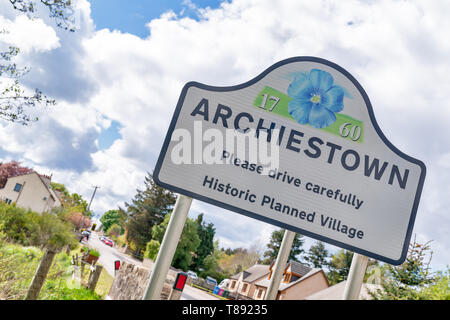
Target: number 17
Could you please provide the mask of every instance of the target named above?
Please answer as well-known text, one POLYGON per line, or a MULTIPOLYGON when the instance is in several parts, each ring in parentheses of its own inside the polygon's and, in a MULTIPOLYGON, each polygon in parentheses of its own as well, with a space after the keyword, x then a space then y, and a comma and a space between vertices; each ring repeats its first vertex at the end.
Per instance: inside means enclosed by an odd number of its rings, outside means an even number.
POLYGON ((269 111, 273 111, 273 110, 276 106, 280 100, 280 98, 275 96, 270 96, 268 99, 268 94, 263 94, 263 98, 262 103, 260 107, 261 108, 267 110, 266 107, 267 100, 273 100, 274 102, 270 108, 269 111))

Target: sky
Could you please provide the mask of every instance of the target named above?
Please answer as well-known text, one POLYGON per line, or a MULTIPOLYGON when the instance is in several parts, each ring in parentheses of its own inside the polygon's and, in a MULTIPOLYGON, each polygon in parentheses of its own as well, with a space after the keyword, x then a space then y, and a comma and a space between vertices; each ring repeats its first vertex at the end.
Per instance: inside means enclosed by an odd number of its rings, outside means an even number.
MULTIPOLYGON (((427 174, 413 233, 421 243, 432 239, 433 269, 444 269, 449 263, 450 157, 450 103, 447 96, 450 91, 450 40, 448 36, 450 5, 449 1, 368 1, 348 0, 300 1, 243 0, 223 1, 159 1, 76 0, 74 16, 77 30, 72 33, 56 27, 45 8, 39 6, 36 16, 29 18, 12 9, 8 1, 0 2, 0 25, 10 33, 0 35, 0 46, 16 45, 22 49, 15 61, 18 65, 29 66, 32 70, 20 80, 29 89, 39 88, 47 95, 57 100, 57 106, 35 108, 29 112, 39 116, 40 121, 26 126, 0 121, 0 161, 17 160, 43 174, 53 174, 53 181, 64 183, 70 190, 90 199, 94 185, 100 186, 90 209, 98 215, 132 200, 137 188, 143 188, 145 174, 153 170, 178 98, 184 84, 191 80, 214 86, 230 86, 248 81, 276 62, 293 56, 316 56, 335 62, 353 75, 363 87, 370 98, 378 124, 390 141, 399 149, 426 164, 427 174)), ((189 216, 193 218, 202 212, 206 221, 214 223, 220 247, 249 247, 255 244, 267 244, 274 226, 194 200, 189 216)), ((306 239, 305 248, 315 241, 306 239)), ((339 248, 327 246, 333 252, 339 248)))

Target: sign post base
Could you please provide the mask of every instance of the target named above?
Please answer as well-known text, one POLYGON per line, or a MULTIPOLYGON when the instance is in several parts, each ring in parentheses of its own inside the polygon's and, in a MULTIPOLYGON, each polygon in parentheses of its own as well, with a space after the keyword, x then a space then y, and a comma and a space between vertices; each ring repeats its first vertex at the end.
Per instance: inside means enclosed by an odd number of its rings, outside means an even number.
POLYGON ((180 194, 178 197, 168 225, 156 260, 151 274, 149 283, 143 298, 143 300, 160 300, 161 292, 174 255, 190 208, 192 202, 192 198, 180 194))
POLYGON ((358 300, 359 298, 361 287, 363 283, 364 276, 367 268, 368 261, 368 257, 355 253, 354 253, 346 285, 344 293, 343 300, 358 300))
POLYGON ((288 259, 296 233, 285 229, 285 231, 283 238, 273 270, 272 277, 270 282, 265 296, 265 300, 275 300, 277 296, 278 291, 280 284, 283 271, 284 268, 288 259))

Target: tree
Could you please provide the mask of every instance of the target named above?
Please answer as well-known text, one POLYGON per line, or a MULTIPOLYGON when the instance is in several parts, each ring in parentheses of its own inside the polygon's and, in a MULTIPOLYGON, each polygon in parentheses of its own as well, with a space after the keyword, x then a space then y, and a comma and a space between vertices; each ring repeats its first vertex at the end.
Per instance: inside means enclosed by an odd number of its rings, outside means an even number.
POLYGON ((205 269, 204 261, 207 256, 211 255, 214 251, 214 241, 215 229, 213 223, 207 223, 203 221, 203 213, 200 213, 195 221, 197 225, 197 233, 200 239, 200 244, 197 249, 196 254, 193 259, 191 267, 192 269, 197 271, 201 269, 205 269))
POLYGON ((243 270, 247 269, 260 261, 261 256, 261 252, 260 245, 257 243, 248 248, 222 249, 218 259, 218 264, 220 269, 225 273, 230 276, 238 273, 243 270))
POLYGON ((123 231, 120 225, 116 224, 112 224, 109 228, 106 234, 110 237, 112 238, 116 238, 114 239, 117 240, 117 238, 123 231))
POLYGON ((78 230, 83 228, 87 228, 90 226, 91 222, 90 218, 85 216, 80 212, 71 210, 63 215, 66 221, 70 222, 73 226, 74 228, 78 230))
POLYGON ((448 271, 443 273, 441 272, 436 275, 430 271, 430 265, 433 253, 430 246, 430 241, 420 245, 415 238, 409 246, 407 258, 404 263, 399 266, 386 265, 387 269, 386 276, 382 278, 381 285, 381 289, 369 292, 372 298, 379 300, 409 300, 428 299, 435 297, 450 296, 450 290, 448 286, 449 280, 449 275, 448 271), (445 283, 447 286, 444 290, 445 283))
MULTIPOLYGON (((265 264, 269 264, 275 261, 277 257, 282 241, 285 231, 284 229, 280 229, 272 232, 270 241, 264 254, 265 260, 262 262, 265 264)), ((288 261, 292 260, 299 262, 298 256, 304 252, 302 248, 304 241, 299 233, 295 235, 291 251, 289 257, 288 261)))
POLYGON ((342 249, 332 255, 329 264, 329 271, 327 275, 328 280, 331 286, 346 279, 348 275, 350 268, 353 256, 353 252, 342 249))
MULTIPOLYGON (((33 169, 26 167, 20 165, 20 162, 15 161, 11 161, 11 162, 4 163, 0 163, 0 188, 4 187, 6 183, 8 178, 33 172, 33 169)), ((1 111, 1 106, 0 109, 1 111)))
MULTIPOLYGON (((106 232, 108 231, 110 227, 114 224, 121 225, 120 220, 121 218, 119 210, 110 210, 106 212, 105 212, 101 218, 100 219, 101 222, 103 226, 103 231, 106 232)), ((123 232, 123 227, 121 227, 122 229, 123 232)))
POLYGON ((308 262, 309 266, 315 268, 323 268, 327 266, 328 265, 328 261, 327 260, 329 256, 329 254, 325 247, 324 243, 320 241, 318 241, 313 245, 311 246, 307 253, 305 257, 305 261, 308 262))
MULTIPOLYGON (((196 251, 200 243, 200 239, 197 233, 197 226, 196 222, 188 217, 185 224, 175 253, 172 261, 172 265, 176 268, 182 269, 185 271, 187 271, 192 261, 192 258, 196 251)), ((152 232, 152 237, 160 243, 162 243, 163 238, 169 222, 171 214, 167 214, 164 219, 162 223, 153 227, 152 232)))
MULTIPOLYGON (((39 117, 32 117, 28 114, 27 110, 38 105, 52 106, 56 104, 55 100, 49 98, 36 88, 32 93, 27 90, 20 84, 19 79, 30 71, 29 67, 20 68, 12 61, 20 52, 19 47, 9 46, 7 50, 0 52, 0 119, 11 122, 15 122, 26 125, 33 121, 37 121, 39 117)), ((40 0, 41 4, 49 9, 49 16, 55 20, 57 26, 63 29, 71 31, 75 31, 74 25, 72 0, 40 0)), ((36 9, 35 2, 31 0, 9 0, 13 8, 31 17, 36 13, 36 9)), ((8 30, 2 29, 0 33, 8 33, 8 30)))
POLYGON ((228 274, 220 267, 219 263, 221 258, 224 254, 219 248, 219 243, 217 239, 213 245, 213 249, 212 253, 205 257, 203 264, 203 271, 200 271, 200 275, 206 279, 206 276, 210 276, 216 279, 220 283, 224 279, 230 276, 230 274, 228 274))
POLYGON ((160 247, 160 242, 152 239, 151 241, 147 243, 146 250, 143 256, 153 261, 155 261, 160 247))
POLYGON ((76 193, 71 194, 65 185, 60 183, 51 182, 50 185, 53 190, 57 191, 61 194, 60 198, 63 208, 69 209, 80 212, 89 217, 92 217, 92 213, 87 211, 88 204, 86 200, 84 200, 82 196, 76 193))
POLYGON ((32 245, 40 247, 44 249, 44 254, 32 280, 26 295, 25 300, 36 300, 44 283, 51 266, 54 258, 57 252, 67 245, 75 245, 76 241, 69 225, 65 222, 61 220, 53 213, 43 212, 45 213, 34 215, 33 218, 31 241, 32 245))
POLYGON ((144 190, 137 189, 137 193, 131 203, 125 203, 126 211, 128 217, 126 227, 127 232, 126 233, 127 242, 131 242, 138 251, 145 250, 146 245, 152 238, 151 230, 153 226, 160 224, 164 219, 164 218, 172 209, 176 199, 175 195, 171 192, 159 186, 154 182, 152 174, 148 173, 148 176, 146 177, 144 182, 145 186, 144 190))

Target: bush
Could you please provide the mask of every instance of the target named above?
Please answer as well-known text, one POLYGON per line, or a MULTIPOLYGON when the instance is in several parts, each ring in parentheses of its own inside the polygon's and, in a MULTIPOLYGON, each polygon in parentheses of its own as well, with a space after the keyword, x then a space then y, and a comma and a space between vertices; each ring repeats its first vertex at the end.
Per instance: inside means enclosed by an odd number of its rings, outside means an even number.
POLYGON ((82 250, 84 252, 88 252, 90 256, 91 255, 96 257, 100 257, 100 255, 99 251, 93 248, 84 247, 82 250))
POLYGON ((60 250, 63 246, 68 245, 72 247, 76 246, 77 242, 68 223, 60 219, 56 214, 45 212, 41 214, 31 211, 5 204, 0 202, 0 233, 8 242, 12 242, 27 246, 31 245, 39 247, 48 247, 60 250))
POLYGON ((117 242, 117 237, 120 236, 123 231, 120 225, 116 224, 112 224, 108 229, 106 233, 110 238, 114 237, 116 240, 117 242))
POLYGON ((91 291, 86 288, 82 287, 70 287, 67 281, 54 281, 48 281, 44 287, 43 292, 40 297, 44 300, 102 300, 103 297, 94 292, 91 291))
POLYGON ((159 241, 155 240, 152 240, 146 244, 146 250, 144 254, 144 257, 153 260, 151 261, 155 261, 158 253, 159 251, 160 245, 159 241))
MULTIPOLYGON (((33 247, 25 247, 15 244, 10 244, 4 243, 0 248, 0 299, 15 300, 19 300, 23 299, 34 275, 36 269, 42 257, 43 253, 41 250, 33 247)), ((72 269, 70 256, 65 253, 58 253, 55 258, 51 269, 47 277, 47 283, 53 283, 53 287, 45 285, 44 286, 39 297, 41 299, 45 299, 51 294, 53 290, 66 286, 66 282, 71 279, 72 269)))
POLYGON ((29 245, 30 241, 29 237, 31 236, 32 220, 35 217, 32 217, 35 213, 10 205, 0 202, 0 231, 4 237, 7 241, 19 243, 25 245, 29 245))

